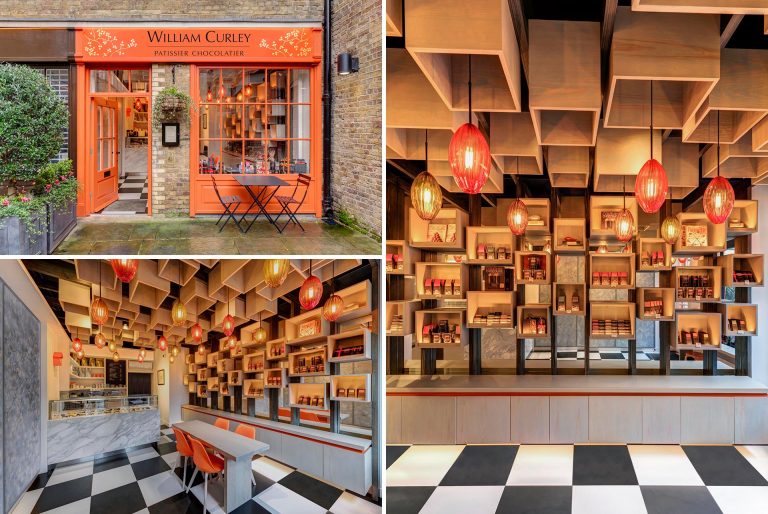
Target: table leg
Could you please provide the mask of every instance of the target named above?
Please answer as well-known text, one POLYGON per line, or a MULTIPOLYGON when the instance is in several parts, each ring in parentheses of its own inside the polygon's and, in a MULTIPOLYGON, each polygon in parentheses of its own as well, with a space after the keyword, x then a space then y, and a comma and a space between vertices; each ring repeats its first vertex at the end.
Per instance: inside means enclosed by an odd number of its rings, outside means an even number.
POLYGON ((226 468, 225 477, 226 487, 225 504, 223 508, 225 512, 229 513, 248 501, 252 499, 252 484, 251 482, 252 472, 251 468, 252 456, 246 456, 237 461, 232 459, 226 459, 226 468))
MULTIPOLYGON (((252 198, 252 202, 241 217, 239 223, 242 223, 255 205, 258 205, 257 197, 261 194, 260 190, 259 195, 255 195, 252 190, 250 186, 244 186, 247 191, 252 198)), ((257 212, 254 220, 259 216, 257 212)), ((248 229, 245 230, 246 233, 248 229)), ((250 224, 249 227, 250 229, 250 224)))
POLYGON ((269 214, 266 209, 267 206, 278 190, 280 186, 273 188, 271 195, 267 186, 266 185, 258 195, 254 197, 254 201, 258 206, 258 213, 247 227, 246 232, 248 232, 253 224, 255 222, 259 215, 263 214, 267 218, 268 222, 277 228, 277 226, 274 220, 269 214), (265 190, 267 193, 265 201, 261 201, 262 194, 265 190))

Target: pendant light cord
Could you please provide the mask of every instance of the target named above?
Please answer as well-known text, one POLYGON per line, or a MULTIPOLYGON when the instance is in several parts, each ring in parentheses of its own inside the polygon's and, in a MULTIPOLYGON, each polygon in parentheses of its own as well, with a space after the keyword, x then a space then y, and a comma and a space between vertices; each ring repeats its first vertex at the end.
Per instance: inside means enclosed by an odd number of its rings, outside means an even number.
POLYGON ((721 111, 717 110, 717 148, 716 152, 717 162, 717 177, 719 177, 720 165, 720 112, 721 111))
POLYGON ((425 169, 428 173, 428 129, 425 129, 425 169))
POLYGON ((650 82, 650 129, 649 133, 650 137, 650 156, 653 160, 653 79, 650 82))
POLYGON ((471 78, 472 70, 471 57, 470 53, 468 56, 468 123, 472 124, 472 87, 471 78))

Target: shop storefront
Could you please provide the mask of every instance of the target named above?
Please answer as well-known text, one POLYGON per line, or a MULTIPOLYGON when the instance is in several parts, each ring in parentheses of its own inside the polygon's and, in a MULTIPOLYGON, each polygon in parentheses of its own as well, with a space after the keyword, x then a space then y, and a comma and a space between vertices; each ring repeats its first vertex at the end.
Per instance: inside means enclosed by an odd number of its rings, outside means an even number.
MULTIPOLYGON (((79 28, 75 30, 75 59, 77 70, 77 148, 84 157, 77 162, 77 175, 84 187, 78 201, 79 217, 99 212, 125 197, 149 214, 216 214, 224 211, 214 188, 214 180, 220 195, 236 195, 246 200, 250 195, 235 179, 242 175, 277 175, 290 185, 282 194, 290 194, 299 174, 311 177, 309 192, 300 212, 320 216, 322 204, 321 90, 322 32, 321 28, 251 28, 229 27, 193 28, 79 28), (158 93, 173 87, 190 98, 189 116, 180 116, 178 132, 171 141, 163 137, 160 123, 153 121, 158 93)), ((243 202, 242 212, 250 202, 243 202)))

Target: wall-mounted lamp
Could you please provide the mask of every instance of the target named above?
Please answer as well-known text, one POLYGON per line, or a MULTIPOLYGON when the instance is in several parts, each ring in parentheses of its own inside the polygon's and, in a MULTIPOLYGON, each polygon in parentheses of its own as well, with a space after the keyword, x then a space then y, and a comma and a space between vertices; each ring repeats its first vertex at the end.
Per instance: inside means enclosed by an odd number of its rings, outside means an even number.
POLYGON ((54 367, 60 367, 62 366, 63 354, 62 352, 54 352, 53 355, 53 363, 54 367))
POLYGON ((351 73, 359 71, 359 59, 355 57, 348 53, 342 53, 337 56, 337 70, 339 75, 347 75, 351 73))

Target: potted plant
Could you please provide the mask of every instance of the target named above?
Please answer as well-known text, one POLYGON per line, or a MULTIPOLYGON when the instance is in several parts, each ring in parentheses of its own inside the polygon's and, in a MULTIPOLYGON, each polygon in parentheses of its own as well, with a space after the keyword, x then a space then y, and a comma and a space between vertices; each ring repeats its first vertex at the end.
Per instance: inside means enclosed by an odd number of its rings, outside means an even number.
POLYGON ((192 107, 192 101, 189 95, 179 90, 174 85, 161 90, 153 100, 153 125, 157 128, 164 122, 180 122, 189 118, 192 107))
POLYGON ((49 222, 54 214, 74 205, 77 194, 77 182, 72 171, 72 161, 52 162, 62 148, 64 131, 68 126, 69 113, 66 105, 57 95, 40 72, 26 66, 2 64, 0 68, 0 253, 20 255, 49 253, 49 222))

